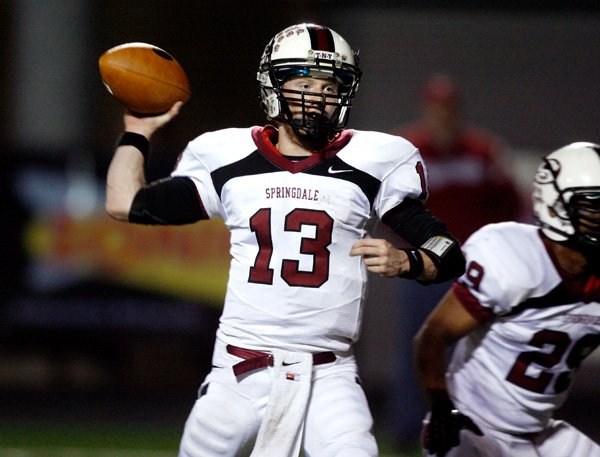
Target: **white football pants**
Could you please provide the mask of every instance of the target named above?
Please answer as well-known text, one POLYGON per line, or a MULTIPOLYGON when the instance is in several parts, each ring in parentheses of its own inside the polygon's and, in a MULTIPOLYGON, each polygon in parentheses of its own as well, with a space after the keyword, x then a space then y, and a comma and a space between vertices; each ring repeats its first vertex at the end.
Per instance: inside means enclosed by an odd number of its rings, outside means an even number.
MULTIPOLYGON (((200 389, 200 394, 186 422, 180 445, 179 457, 231 457, 249 455, 269 400, 273 368, 267 367, 245 373, 236 378, 231 367, 242 359, 227 353, 225 344, 217 340, 213 357, 213 368, 204 381, 200 389)), ((313 366, 312 385, 304 423, 302 447, 306 457, 377 457, 378 451, 372 431, 373 421, 364 392, 358 381, 356 361, 353 355, 338 355, 335 362, 313 366)), ((268 457, 289 457, 273 455, 268 457)))

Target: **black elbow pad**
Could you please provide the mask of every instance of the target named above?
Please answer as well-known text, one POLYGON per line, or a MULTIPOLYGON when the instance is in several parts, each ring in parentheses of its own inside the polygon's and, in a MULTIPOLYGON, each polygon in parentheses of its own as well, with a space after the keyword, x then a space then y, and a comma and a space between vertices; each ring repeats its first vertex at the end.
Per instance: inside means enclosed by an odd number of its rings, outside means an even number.
POLYGON ((194 184, 190 178, 182 177, 166 178, 152 183, 138 191, 133 200, 129 215, 129 221, 133 223, 152 225, 179 225, 191 223, 208 218, 194 184))

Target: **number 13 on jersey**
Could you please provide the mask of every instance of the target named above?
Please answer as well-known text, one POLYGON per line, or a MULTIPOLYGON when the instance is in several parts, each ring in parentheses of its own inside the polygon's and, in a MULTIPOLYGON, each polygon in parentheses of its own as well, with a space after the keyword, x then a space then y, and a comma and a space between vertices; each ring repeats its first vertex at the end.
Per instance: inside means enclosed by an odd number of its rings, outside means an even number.
MULTIPOLYGON (((332 240, 332 234, 334 221, 325 211, 297 208, 286 214, 283 230, 289 232, 301 232, 303 226, 309 225, 315 227, 315 238, 305 237, 301 238, 299 253, 312 256, 312 269, 308 271, 299 270, 299 261, 292 259, 283 259, 280 266, 280 277, 291 287, 308 287, 317 288, 323 285, 329 278, 330 260, 330 252, 328 248, 332 240)), ((258 245, 258 252, 253 265, 250 269, 248 281, 254 283, 272 285, 275 272, 274 268, 269 267, 273 253, 272 218, 271 208, 261 208, 250 219, 250 229, 255 233, 258 245)))

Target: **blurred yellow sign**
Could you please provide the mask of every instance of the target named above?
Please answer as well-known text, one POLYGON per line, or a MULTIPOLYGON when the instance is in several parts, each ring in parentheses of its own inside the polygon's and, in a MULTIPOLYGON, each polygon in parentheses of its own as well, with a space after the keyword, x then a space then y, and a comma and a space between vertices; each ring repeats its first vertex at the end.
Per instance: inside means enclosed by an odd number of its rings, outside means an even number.
POLYGON ((53 215, 46 218, 39 217, 31 222, 26 231, 25 242, 26 248, 35 261, 64 266, 78 275, 87 276, 101 276, 110 280, 153 291, 200 300, 220 306, 224 298, 229 265, 229 234, 221 220, 211 220, 183 226, 144 226, 117 222, 103 215, 82 219, 75 219, 65 216, 53 215))

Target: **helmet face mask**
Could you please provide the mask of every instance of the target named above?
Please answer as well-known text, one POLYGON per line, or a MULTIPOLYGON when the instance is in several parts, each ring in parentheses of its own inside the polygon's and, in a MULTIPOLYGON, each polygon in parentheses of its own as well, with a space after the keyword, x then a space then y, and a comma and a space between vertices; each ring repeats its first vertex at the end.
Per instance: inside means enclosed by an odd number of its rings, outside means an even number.
POLYGON ((587 245, 595 247, 596 249, 600 248, 600 188, 595 191, 588 191, 577 192, 571 197, 568 209, 570 217, 573 222, 575 233, 577 234, 578 240, 582 245, 587 245))
POLYGON ((322 137, 334 130, 332 119, 336 118, 336 114, 340 108, 338 95, 325 95, 314 92, 310 92, 288 89, 281 89, 280 94, 285 98, 284 111, 284 115, 289 125, 298 130, 304 131, 309 137, 316 138, 322 137), (335 107, 333 112, 330 117, 327 112, 331 107, 335 107), (293 113, 298 110, 297 114, 293 113))
POLYGON ((276 35, 264 49, 257 76, 259 84, 261 105, 269 119, 288 124, 295 130, 315 139, 326 138, 345 127, 347 123, 350 109, 360 81, 361 73, 358 67, 358 56, 341 36, 329 28, 312 24, 297 24, 289 27, 276 35), (283 85, 288 81, 295 78, 315 78, 331 80, 337 84, 337 94, 315 93, 284 89, 283 85), (321 99, 321 104, 314 101, 321 99))
POLYGON ((577 142, 559 149, 546 156, 536 172, 532 196, 535 217, 544 234, 550 239, 570 246, 582 252, 587 257, 597 257, 600 253, 600 144, 577 142))

